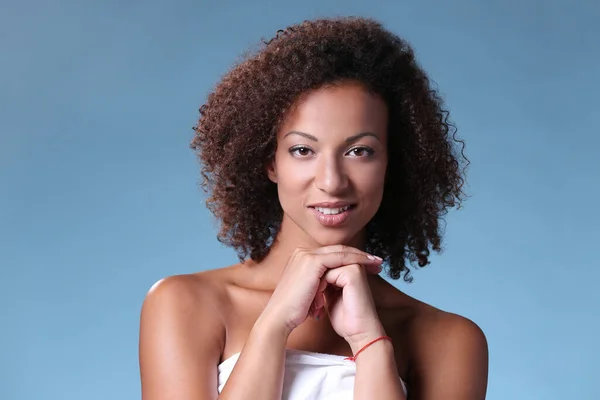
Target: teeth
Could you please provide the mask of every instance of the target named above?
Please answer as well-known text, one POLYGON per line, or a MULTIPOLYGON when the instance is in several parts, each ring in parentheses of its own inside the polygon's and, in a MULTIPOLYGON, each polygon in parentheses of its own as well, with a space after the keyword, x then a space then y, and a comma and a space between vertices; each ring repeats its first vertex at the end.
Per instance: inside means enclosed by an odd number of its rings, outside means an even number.
POLYGON ((336 208, 329 208, 315 207, 316 210, 323 214, 328 215, 333 215, 341 213, 345 211, 351 207, 349 206, 344 206, 346 207, 336 208))

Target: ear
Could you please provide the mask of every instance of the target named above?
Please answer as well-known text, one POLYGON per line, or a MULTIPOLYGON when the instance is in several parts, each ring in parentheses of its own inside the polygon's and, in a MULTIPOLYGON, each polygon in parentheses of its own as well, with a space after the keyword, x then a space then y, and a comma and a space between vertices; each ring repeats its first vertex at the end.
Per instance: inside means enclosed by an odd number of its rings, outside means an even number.
POLYGON ((276 184, 278 183, 277 174, 275 163, 275 157, 273 157, 267 162, 266 166, 266 170, 269 180, 276 184))

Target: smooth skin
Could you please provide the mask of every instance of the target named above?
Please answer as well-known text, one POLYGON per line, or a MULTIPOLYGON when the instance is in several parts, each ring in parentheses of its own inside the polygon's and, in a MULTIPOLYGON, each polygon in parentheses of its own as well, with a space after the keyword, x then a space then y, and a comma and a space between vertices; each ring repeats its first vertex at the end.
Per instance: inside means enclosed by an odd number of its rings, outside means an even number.
POLYGON ((379 276, 381 260, 364 252, 364 227, 376 212, 382 199, 387 158, 387 108, 382 99, 353 82, 343 82, 305 94, 286 117, 277 135, 277 148, 274 159, 265 172, 277 186, 284 214, 280 232, 268 256, 261 262, 247 261, 230 267, 165 278, 151 288, 142 307, 140 333, 140 364, 143 400, 281 399, 286 348, 347 356, 352 356, 368 342, 385 334, 393 341, 380 340, 358 355, 354 399, 405 400, 399 377, 406 382, 410 400, 480 400, 485 398, 488 369, 488 351, 485 336, 478 326, 466 318, 439 310, 406 295, 379 276), (324 226, 315 218, 311 203, 346 201, 355 205, 346 221, 340 226, 324 226), (239 352, 240 356, 221 394, 217 392, 217 364, 239 352))

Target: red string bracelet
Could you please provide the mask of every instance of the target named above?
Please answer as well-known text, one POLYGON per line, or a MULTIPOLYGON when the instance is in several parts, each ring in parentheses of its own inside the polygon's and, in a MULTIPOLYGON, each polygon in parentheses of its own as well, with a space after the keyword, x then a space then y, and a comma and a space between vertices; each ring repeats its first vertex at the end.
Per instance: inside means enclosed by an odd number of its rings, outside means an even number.
POLYGON ((392 342, 391 338, 387 336, 382 336, 373 340, 362 347, 353 357, 349 357, 345 358, 345 360, 356 361, 356 359, 361 352, 376 342, 382 340, 388 340, 392 342))

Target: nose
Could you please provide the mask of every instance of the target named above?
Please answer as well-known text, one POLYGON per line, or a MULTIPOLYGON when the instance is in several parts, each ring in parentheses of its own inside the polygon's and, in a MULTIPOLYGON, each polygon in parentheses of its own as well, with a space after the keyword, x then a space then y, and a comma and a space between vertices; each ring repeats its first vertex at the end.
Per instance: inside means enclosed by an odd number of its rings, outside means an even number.
POLYGON ((322 152, 317 168, 314 181, 316 188, 326 193, 333 195, 339 194, 348 188, 349 182, 348 177, 341 160, 337 157, 333 155, 326 156, 322 152))

